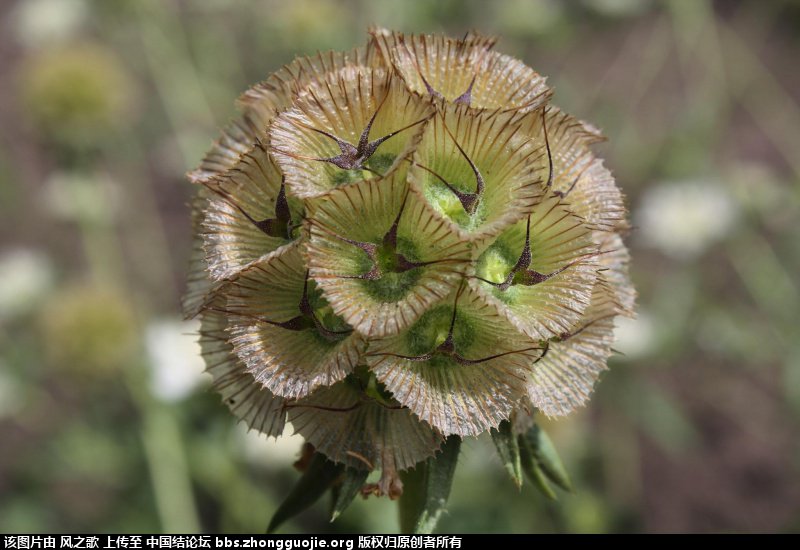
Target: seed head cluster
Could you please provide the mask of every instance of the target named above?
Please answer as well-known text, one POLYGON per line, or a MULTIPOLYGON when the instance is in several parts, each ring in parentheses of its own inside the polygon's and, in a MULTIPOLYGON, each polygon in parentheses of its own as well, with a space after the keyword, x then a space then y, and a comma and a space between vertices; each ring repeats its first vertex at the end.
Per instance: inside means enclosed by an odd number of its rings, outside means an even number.
POLYGON ((589 147, 603 139, 598 130, 552 106, 546 79, 516 59, 493 51, 495 39, 470 33, 462 39, 372 30, 366 47, 296 59, 244 93, 239 100, 241 116, 232 122, 189 178, 198 186, 192 207, 195 241, 185 306, 187 315, 201 318, 201 344, 209 372, 228 407, 251 428, 278 437, 288 423, 327 458, 354 468, 381 469, 389 492, 394 474, 436 454, 445 436, 475 436, 508 420, 523 426, 535 409, 549 416, 564 415, 586 402, 612 351, 614 317, 631 313, 635 295, 627 274, 628 254, 620 236, 628 229, 623 199, 612 176, 589 147))

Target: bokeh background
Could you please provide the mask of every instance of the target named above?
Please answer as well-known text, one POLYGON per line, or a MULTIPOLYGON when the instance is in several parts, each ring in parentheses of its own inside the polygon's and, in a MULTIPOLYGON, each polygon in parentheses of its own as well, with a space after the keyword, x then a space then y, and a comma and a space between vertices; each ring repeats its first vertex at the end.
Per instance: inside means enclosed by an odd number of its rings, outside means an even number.
MULTIPOLYGON (((575 492, 548 503, 530 485, 517 492, 485 438, 466 441, 443 532, 800 531, 800 104, 800 3, 793 1, 498 0, 494 1, 277 0, 2 0, 0 10, 0 531, 260 532, 298 475, 291 468, 301 444, 294 436, 271 442, 239 427, 211 391, 197 354, 193 323, 182 321, 178 308, 190 245, 187 170, 195 166, 223 124, 234 115, 233 98, 296 55, 362 44, 371 23, 411 32, 463 33, 470 28, 501 35, 499 47, 549 76, 557 105, 600 126, 611 140, 599 147, 627 195, 635 229, 628 238, 633 256, 632 274, 640 294, 638 319, 619 325, 619 351, 589 407, 566 419, 546 424, 574 478, 575 492)), ((384 532, 397 530, 394 502, 372 499, 358 502, 334 524, 327 523, 325 502, 286 525, 288 531, 384 532)))

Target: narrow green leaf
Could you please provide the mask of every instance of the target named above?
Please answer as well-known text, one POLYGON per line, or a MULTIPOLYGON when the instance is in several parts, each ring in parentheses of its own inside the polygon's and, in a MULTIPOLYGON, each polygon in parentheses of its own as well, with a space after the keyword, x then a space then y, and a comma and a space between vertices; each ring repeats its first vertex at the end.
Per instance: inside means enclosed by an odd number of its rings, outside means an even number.
POLYGON ((369 471, 364 469, 345 468, 343 477, 341 483, 333 487, 334 491, 333 496, 333 504, 331 512, 331 522, 333 522, 352 502, 359 493, 369 475, 369 471))
POLYGON ((340 475, 344 469, 343 465, 334 463, 328 460, 320 453, 315 453, 312 458, 306 470, 273 516, 267 529, 267 534, 273 533, 281 524, 305 510, 317 501, 340 475))
POLYGON ((424 505, 425 495, 425 482, 428 463, 434 459, 429 459, 420 463, 413 468, 399 473, 403 484, 403 492, 398 502, 398 506, 400 525, 400 532, 408 534, 413 533, 422 509, 424 505))
MULTIPOLYGON (((333 515, 336 505, 340 495, 340 490, 341 484, 334 483, 330 489, 330 493, 329 514, 333 515)), ((333 521, 333 519, 330 520, 333 521)))
POLYGON ((542 428, 535 424, 530 431, 526 434, 530 441, 539 465, 542 470, 549 480, 565 491, 572 492, 572 485, 569 476, 557 451, 552 441, 542 428))
POLYGON ((499 455, 507 471, 518 488, 522 487, 523 477, 520 458, 520 451, 518 441, 513 432, 512 426, 510 421, 504 420, 497 429, 491 429, 491 435, 499 455))
POLYGON ((548 483, 543 471, 540 467, 532 446, 525 433, 518 437, 518 442, 520 453, 521 465, 523 470, 528 478, 537 488, 543 494, 549 499, 553 500, 557 500, 557 496, 548 483))
POLYGON ((555 492, 550 486, 543 472, 539 466, 534 463, 532 469, 529 473, 529 478, 540 491, 543 494, 550 500, 558 500, 557 494, 555 492))
POLYGON ((445 509, 449 495, 460 449, 461 439, 457 436, 450 436, 444 443, 439 454, 417 465, 414 469, 401 473, 404 489, 399 504, 401 529, 403 533, 426 534, 432 532, 445 509))

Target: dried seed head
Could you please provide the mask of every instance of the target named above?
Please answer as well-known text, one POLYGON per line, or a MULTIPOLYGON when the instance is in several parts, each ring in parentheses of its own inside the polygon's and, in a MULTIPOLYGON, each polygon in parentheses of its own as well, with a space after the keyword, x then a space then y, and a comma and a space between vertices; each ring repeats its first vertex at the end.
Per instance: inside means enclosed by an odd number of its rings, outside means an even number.
POLYGON ((280 435, 287 420, 324 456, 351 469, 382 469, 382 481, 363 490, 395 497, 403 490, 397 474, 434 455, 448 436, 476 435, 511 421, 511 435, 524 432, 533 409, 560 416, 585 403, 611 352, 614 317, 631 314, 636 296, 627 274, 628 253, 620 236, 628 229, 622 196, 611 175, 589 147, 603 137, 595 129, 548 104, 552 93, 540 75, 516 60, 493 51, 494 39, 469 33, 464 39, 407 35, 374 28, 366 48, 297 59, 245 93, 238 100, 244 114, 230 125, 189 178, 200 186, 191 208, 195 238, 184 310, 202 319, 201 342, 209 371, 229 408, 251 427, 270 435, 280 435))

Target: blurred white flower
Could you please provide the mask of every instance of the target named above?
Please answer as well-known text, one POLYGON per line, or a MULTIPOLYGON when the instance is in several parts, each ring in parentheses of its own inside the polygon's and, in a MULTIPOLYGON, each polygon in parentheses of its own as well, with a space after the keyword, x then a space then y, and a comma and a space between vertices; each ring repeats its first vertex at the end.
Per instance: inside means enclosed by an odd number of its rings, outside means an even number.
POLYGON ((654 187, 646 191, 637 210, 636 222, 640 229, 639 236, 645 243, 676 259, 692 259, 703 253, 711 245, 724 237, 733 226, 739 215, 738 205, 728 190, 720 184, 700 180, 665 183, 654 187))
MULTIPOLYGON (((298 434, 287 435, 277 438, 269 438, 255 430, 249 430, 244 422, 240 422, 237 427, 237 438, 240 442, 243 454, 246 460, 255 465, 265 466, 274 469, 284 468, 298 459, 300 455, 300 451, 304 442, 304 438, 298 434)), ((287 424, 287 433, 293 431, 291 424, 287 424)))
POLYGON ((15 23, 14 27, 19 41, 23 44, 30 47, 36 47, 67 39, 75 35, 86 19, 89 12, 85 0, 26 0, 19 3, 13 17, 15 23))
POLYGON ((655 327, 651 316, 640 308, 636 318, 622 317, 615 318, 615 343, 613 347, 621 353, 624 359, 633 359, 645 356, 652 351, 655 343, 655 327))
POLYGON ((145 341, 151 368, 151 393, 163 401, 172 402, 180 401, 190 395, 194 389, 208 381, 204 375, 204 363, 201 357, 197 334, 199 330, 199 322, 193 321, 162 320, 150 323, 146 328, 145 341))
POLYGON ((17 249, 4 252, 0 256, 0 320, 7 319, 31 310, 52 286, 54 277, 52 266, 48 257, 40 252, 27 249, 17 249))

